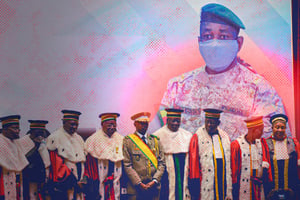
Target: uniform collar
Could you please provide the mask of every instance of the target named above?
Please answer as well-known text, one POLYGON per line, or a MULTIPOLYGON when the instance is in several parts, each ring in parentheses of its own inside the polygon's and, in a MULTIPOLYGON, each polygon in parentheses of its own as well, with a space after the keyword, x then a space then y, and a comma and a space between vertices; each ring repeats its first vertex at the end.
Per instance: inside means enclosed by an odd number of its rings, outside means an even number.
POLYGON ((273 134, 269 137, 272 139, 278 141, 283 141, 288 137, 286 136, 281 140, 276 140, 273 135, 273 134))
POLYGON ((146 139, 147 137, 147 133, 145 133, 145 135, 143 135, 136 131, 135 133, 141 138, 144 136, 145 136, 146 139))

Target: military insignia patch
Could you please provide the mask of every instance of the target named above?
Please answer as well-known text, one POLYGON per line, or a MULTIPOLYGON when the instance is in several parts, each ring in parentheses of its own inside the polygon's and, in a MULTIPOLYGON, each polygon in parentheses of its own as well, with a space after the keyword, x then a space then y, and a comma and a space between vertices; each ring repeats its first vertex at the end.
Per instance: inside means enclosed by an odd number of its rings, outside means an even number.
POLYGON ((156 149, 154 147, 152 150, 153 154, 157 155, 156 154, 156 149))
POLYGON ((134 155, 136 161, 139 161, 140 159, 140 155, 134 155))

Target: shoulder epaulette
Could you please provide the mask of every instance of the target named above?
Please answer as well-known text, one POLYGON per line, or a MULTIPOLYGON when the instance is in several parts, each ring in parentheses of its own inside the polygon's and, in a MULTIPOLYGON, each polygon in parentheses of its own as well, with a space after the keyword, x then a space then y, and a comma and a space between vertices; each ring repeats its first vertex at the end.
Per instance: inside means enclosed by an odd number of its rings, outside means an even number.
POLYGON ((124 138, 130 139, 129 136, 134 134, 135 133, 131 133, 126 136, 124 138))
POLYGON ((256 70, 249 64, 245 62, 245 61, 238 57, 238 63, 245 67, 247 69, 255 74, 257 74, 256 70))
POLYGON ((161 139, 157 136, 155 135, 154 135, 151 134, 150 136, 159 140, 161 139))

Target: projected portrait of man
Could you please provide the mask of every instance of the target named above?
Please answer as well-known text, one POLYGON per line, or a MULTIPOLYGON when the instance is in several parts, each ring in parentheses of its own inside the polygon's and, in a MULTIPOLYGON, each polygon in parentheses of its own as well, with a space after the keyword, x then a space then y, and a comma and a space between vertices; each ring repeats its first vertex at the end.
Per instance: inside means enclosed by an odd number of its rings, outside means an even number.
POLYGON ((204 123, 204 119, 201 113, 203 108, 212 107, 223 111, 224 113, 222 117, 220 127, 230 135, 231 139, 235 139, 248 130, 242 121, 252 116, 264 116, 265 127, 264 132, 265 136, 271 135, 271 126, 268 121, 271 114, 277 112, 284 112, 284 107, 281 99, 273 87, 261 76, 254 71, 252 67, 242 61, 237 56, 243 44, 243 37, 239 35, 240 29, 246 29, 240 18, 234 14, 231 10, 219 4, 212 3, 206 5, 201 9, 200 24, 200 36, 198 37, 199 49, 202 56, 205 62, 205 66, 183 74, 170 80, 161 102, 162 107, 171 107, 183 109, 182 120, 182 127, 194 133, 204 123))

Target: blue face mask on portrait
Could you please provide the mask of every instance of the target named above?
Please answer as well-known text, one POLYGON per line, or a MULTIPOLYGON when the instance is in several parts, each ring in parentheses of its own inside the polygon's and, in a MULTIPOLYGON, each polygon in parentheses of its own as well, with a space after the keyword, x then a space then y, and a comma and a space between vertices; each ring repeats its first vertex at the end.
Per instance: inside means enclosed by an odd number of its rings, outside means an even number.
POLYGON ((226 69, 230 65, 237 55, 238 51, 238 44, 237 40, 220 40, 215 39, 206 41, 202 42, 199 42, 199 49, 202 56, 207 66, 208 67, 214 71, 219 72, 220 72, 226 69))

